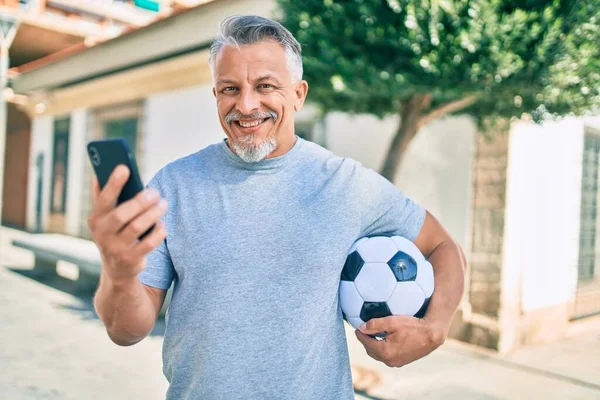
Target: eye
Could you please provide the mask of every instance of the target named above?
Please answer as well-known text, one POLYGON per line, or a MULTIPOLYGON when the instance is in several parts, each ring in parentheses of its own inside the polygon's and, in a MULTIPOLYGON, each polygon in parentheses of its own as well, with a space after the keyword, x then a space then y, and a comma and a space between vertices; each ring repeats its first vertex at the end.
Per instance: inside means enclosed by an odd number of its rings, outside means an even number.
POLYGON ((222 93, 232 93, 238 90, 237 87, 231 86, 227 86, 229 87, 225 87, 222 89, 221 90, 222 93))
POLYGON ((272 89, 275 87, 271 84, 267 83, 262 83, 258 85, 258 88, 261 89, 272 89))

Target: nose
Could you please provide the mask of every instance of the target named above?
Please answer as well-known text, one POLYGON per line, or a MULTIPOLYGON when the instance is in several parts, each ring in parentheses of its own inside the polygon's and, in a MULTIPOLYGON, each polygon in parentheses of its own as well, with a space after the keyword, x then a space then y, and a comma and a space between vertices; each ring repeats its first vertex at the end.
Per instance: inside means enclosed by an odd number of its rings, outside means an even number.
POLYGON ((237 107, 238 111, 246 115, 259 111, 260 107, 260 102, 259 95, 253 90, 248 89, 244 88, 241 92, 238 101, 237 107))

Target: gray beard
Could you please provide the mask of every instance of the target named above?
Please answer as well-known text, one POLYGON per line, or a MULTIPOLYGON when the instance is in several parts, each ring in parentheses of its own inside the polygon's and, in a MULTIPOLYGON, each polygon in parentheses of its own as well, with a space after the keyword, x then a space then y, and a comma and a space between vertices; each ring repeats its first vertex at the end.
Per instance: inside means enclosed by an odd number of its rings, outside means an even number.
POLYGON ((268 137, 263 141, 256 145, 252 144, 252 140, 254 139, 254 135, 249 135, 232 142, 231 144, 235 153, 244 161, 248 163, 254 163, 263 160, 277 148, 277 144, 274 137, 268 137))

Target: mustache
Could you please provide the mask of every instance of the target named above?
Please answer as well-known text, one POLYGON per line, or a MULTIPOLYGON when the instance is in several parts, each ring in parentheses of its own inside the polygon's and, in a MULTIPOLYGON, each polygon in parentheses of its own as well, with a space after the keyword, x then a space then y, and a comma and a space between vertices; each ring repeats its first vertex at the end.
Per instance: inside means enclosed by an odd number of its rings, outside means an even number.
POLYGON ((261 119, 272 118, 275 122, 278 117, 277 113, 271 110, 268 110, 264 112, 256 112, 248 115, 241 113, 238 111, 232 111, 225 116, 225 122, 230 126, 232 122, 241 120, 242 119, 261 119))

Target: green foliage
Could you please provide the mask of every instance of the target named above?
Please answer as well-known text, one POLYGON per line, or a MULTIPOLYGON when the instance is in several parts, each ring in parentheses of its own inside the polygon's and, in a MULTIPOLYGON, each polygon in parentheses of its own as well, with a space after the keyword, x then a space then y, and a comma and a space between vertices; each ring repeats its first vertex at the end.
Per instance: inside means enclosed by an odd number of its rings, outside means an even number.
POLYGON ((432 108, 475 94, 479 97, 475 104, 460 112, 472 115, 480 120, 491 117, 513 117, 528 113, 539 119, 550 115, 581 114, 600 106, 600 2, 580 0, 419 0, 278 0, 284 16, 282 22, 296 37, 302 45, 306 80, 310 83, 309 100, 318 103, 325 112, 334 110, 383 116, 390 113, 398 113, 399 103, 416 93, 430 93, 433 97, 432 108))

